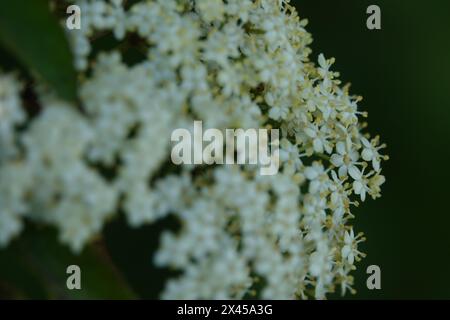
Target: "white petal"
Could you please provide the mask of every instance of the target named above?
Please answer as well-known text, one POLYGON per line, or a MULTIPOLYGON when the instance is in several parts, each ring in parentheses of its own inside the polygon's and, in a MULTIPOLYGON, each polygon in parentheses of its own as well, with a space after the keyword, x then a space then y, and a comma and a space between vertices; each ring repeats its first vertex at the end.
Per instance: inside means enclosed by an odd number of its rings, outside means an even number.
POLYGON ((372 162, 372 163, 374 170, 378 172, 380 169, 380 161, 376 158, 374 158, 372 162))
POLYGON ((359 153, 356 151, 352 151, 348 154, 350 154, 350 159, 354 162, 358 161, 359 159, 359 153))
POLYGON ((314 151, 318 153, 323 153, 323 145, 322 141, 318 138, 315 138, 313 141, 313 143, 314 151))
POLYGON ((344 242, 347 244, 351 244, 353 239, 352 238, 350 234, 349 235, 348 231, 346 231, 344 237, 344 242))
POLYGON ((347 258, 349 255, 351 251, 351 250, 350 246, 346 245, 342 248, 341 253, 341 255, 345 258, 347 258))
POLYGON ((366 161, 371 161, 373 159, 374 155, 373 151, 371 149, 367 148, 365 148, 362 153, 362 158, 366 161))
POLYGON ((339 177, 341 178, 345 178, 343 177, 347 176, 347 166, 341 166, 338 171, 339 177))
POLYGON ((345 155, 346 153, 346 147, 344 142, 341 141, 336 144, 336 148, 337 152, 341 155, 345 155))
POLYGON ((323 54, 321 53, 318 58, 318 61, 321 68, 326 69, 328 67, 327 64, 326 60, 323 54))
POLYGON ((348 262, 351 264, 355 263, 354 262, 354 254, 352 253, 351 252, 348 256, 348 262))
POLYGON ((309 188, 309 192, 312 194, 317 193, 319 189, 321 184, 320 181, 316 180, 313 180, 310 185, 309 188))
POLYGON ((349 170, 349 174, 352 178, 356 180, 360 180, 362 178, 362 174, 361 172, 356 166, 352 165, 351 165, 348 170, 349 170))
POLYGON ((281 116, 281 109, 279 108, 273 107, 275 108, 271 108, 269 112, 269 117, 275 120, 278 120, 281 116))
POLYGON ((337 204, 340 198, 340 196, 337 192, 333 192, 331 195, 330 199, 332 204, 337 204))
POLYGON ((331 171, 331 175, 333 179, 333 180, 337 181, 338 180, 338 176, 337 176, 335 171, 333 170, 331 171))
POLYGON ((305 175, 309 180, 313 180, 317 178, 318 174, 317 170, 314 169, 316 168, 310 167, 309 167, 305 169, 305 175))
POLYGON ((361 194, 361 193, 363 189, 363 184, 359 181, 354 181, 353 186, 353 187, 355 194, 361 194))
POLYGON ((317 136, 316 131, 310 128, 305 128, 304 131, 310 138, 315 138, 317 136))
POLYGON ((343 157, 342 155, 334 154, 333 154, 330 159, 330 161, 334 166, 339 167, 343 165, 343 157))
POLYGON ((334 211, 333 216, 334 220, 338 223, 340 222, 344 214, 344 209, 343 207, 339 207, 334 211))
POLYGON ((328 143, 326 143, 325 146, 325 151, 329 154, 331 154, 333 150, 330 144, 328 143))
POLYGON ((361 194, 361 201, 365 201, 366 195, 366 191, 363 187, 361 194))
POLYGON ((370 148, 372 148, 372 146, 370 142, 364 137, 361 137, 361 141, 365 147, 370 148))

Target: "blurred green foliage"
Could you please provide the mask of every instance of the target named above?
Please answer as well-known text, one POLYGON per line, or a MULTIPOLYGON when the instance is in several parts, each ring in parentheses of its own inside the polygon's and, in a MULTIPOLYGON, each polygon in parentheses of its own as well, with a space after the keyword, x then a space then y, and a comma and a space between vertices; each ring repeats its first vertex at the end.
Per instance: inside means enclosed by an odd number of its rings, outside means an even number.
POLYGON ((78 255, 73 254, 68 248, 58 242, 55 230, 28 225, 25 232, 21 235, 20 239, 13 242, 7 249, 0 252, 0 295, 6 298, 24 299, 22 298, 47 299, 133 299, 135 295, 111 261, 104 244, 100 241, 95 242, 78 255), (65 273, 69 265, 78 265, 81 269, 81 290, 67 290, 66 281, 70 274, 65 273))
POLYGON ((16 0, 12 1, 6 0, 0 0, 0 44, 16 57, 22 63, 30 70, 35 73, 53 87, 60 97, 72 101, 76 101, 76 74, 73 66, 71 52, 63 31, 56 17, 52 15, 49 9, 48 1, 42 0, 16 0))

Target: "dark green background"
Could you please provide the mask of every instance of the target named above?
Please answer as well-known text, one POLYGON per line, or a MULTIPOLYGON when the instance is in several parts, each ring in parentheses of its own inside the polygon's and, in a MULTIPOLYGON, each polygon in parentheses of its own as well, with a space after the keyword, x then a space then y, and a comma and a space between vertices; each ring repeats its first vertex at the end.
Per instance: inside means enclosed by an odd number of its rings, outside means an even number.
POLYGON ((356 298, 384 299, 401 298, 450 299, 450 214, 449 210, 450 86, 450 2, 443 0, 418 1, 394 0, 376 1, 354 0, 297 0, 295 3, 301 17, 307 17, 309 21, 308 29, 314 36, 313 50, 315 55, 320 52, 336 58, 335 70, 340 71, 342 80, 352 83, 352 92, 365 96, 360 106, 369 112, 368 122, 370 133, 379 133, 388 146, 389 161, 384 163, 383 170, 387 180, 382 191, 383 196, 375 201, 369 200, 354 212, 357 216, 354 223, 357 230, 365 232, 368 240, 361 246, 368 255, 359 265, 356 274, 357 293, 356 298), (380 265, 382 275, 382 289, 371 291, 366 288, 366 267, 372 264, 380 265), (382 16, 382 30, 372 30, 366 29, 366 8, 371 4, 380 5, 382 16))
MULTIPOLYGON (((448 169, 450 122, 450 2, 443 0, 416 1, 396 0, 375 1, 355 0, 295 0, 300 16, 308 18, 310 22, 307 28, 313 35, 314 58, 322 51, 327 57, 336 57, 335 70, 340 71, 343 82, 352 82, 352 92, 365 96, 360 108, 369 111, 369 132, 379 133, 388 146, 387 151, 391 159, 382 166, 387 181, 383 188, 383 197, 375 201, 369 200, 353 212, 357 215, 354 223, 356 230, 365 232, 368 239, 361 247, 368 255, 358 266, 355 276, 357 294, 346 298, 390 299, 399 298, 450 298, 450 217, 448 207, 450 174, 448 169), (382 290, 369 291, 366 287, 366 267, 373 264, 380 265, 382 274, 382 290), (366 25, 366 8, 371 4, 379 4, 382 14, 382 30, 367 30, 366 25)), ((104 235, 79 256, 74 256, 64 247, 58 244, 54 230, 28 225, 26 233, 6 250, 0 250, 0 297, 17 298, 105 298, 156 297, 168 275, 167 270, 152 269, 152 254, 157 246, 160 229, 176 226, 169 220, 137 229, 128 228, 122 216, 106 225, 104 235), (70 264, 78 264, 82 267, 83 287, 82 292, 70 292, 65 289, 65 268, 70 264)), ((0 49, 0 67, 10 70, 19 66, 12 56, 0 49)), ((40 47, 39 36, 33 36, 31 43, 26 32, 22 41, 40 47)), ((51 58, 52 50, 46 50, 50 56, 42 55, 39 59, 51 58)), ((5 0, 0 0, 0 4, 10 3, 5 0)))

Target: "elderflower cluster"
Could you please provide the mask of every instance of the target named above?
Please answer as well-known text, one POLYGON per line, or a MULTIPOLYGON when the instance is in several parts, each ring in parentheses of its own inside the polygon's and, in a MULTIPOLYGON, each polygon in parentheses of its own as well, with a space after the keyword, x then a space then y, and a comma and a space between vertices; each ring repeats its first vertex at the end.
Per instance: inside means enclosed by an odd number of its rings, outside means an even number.
POLYGON ((61 240, 77 252, 100 231, 106 220, 120 210, 124 211, 131 227, 137 227, 171 215, 182 225, 178 231, 164 231, 154 261, 157 266, 179 269, 180 276, 169 280, 162 298, 240 298, 257 294, 264 298, 323 298, 339 286, 343 294, 352 287, 355 264, 364 255, 357 247, 364 237, 353 232, 351 209, 369 196, 377 198, 384 180, 380 164, 388 157, 380 153, 384 145, 363 131, 365 114, 357 107, 361 97, 350 95, 348 86, 342 86, 332 67, 334 60, 320 56, 311 59, 311 36, 305 29, 306 21, 300 19, 288 0, 166 0, 138 1, 130 5, 120 0, 78 0, 82 13, 82 29, 68 32, 80 75, 79 92, 81 106, 74 106, 60 101, 44 88, 38 92, 41 109, 38 114, 27 114, 20 98, 21 85, 13 75, 0 74, 0 245, 5 245, 20 232, 24 217, 54 225, 60 232, 61 240), (218 128, 280 128, 280 173, 262 177, 252 165, 188 166, 175 167, 170 161, 170 133, 175 129, 190 124, 201 119, 207 126, 218 128), (97 39, 110 36, 116 43, 108 53, 95 51, 97 39))

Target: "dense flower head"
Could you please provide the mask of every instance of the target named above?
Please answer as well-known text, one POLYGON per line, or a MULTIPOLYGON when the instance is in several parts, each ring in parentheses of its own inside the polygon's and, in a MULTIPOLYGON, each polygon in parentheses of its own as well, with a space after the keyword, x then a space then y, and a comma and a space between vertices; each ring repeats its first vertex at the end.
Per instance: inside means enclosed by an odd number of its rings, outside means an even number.
POLYGON ((76 0, 82 11, 82 28, 68 32, 79 73, 81 109, 61 101, 42 85, 38 93, 42 109, 38 115, 26 115, 20 98, 21 82, 12 74, 0 74, 0 245, 5 245, 20 232, 24 216, 58 227, 61 240, 77 252, 101 229, 106 220, 120 209, 124 211, 130 226, 137 227, 173 215, 182 223, 179 231, 164 231, 154 259, 156 265, 181 270, 181 275, 168 281, 162 298, 241 298, 252 294, 258 286, 262 298, 323 298, 339 286, 344 293, 352 288, 354 264, 365 255, 357 249, 364 236, 353 232, 351 209, 369 196, 377 198, 384 180, 380 165, 385 160, 379 138, 365 134, 362 119, 368 115, 359 109, 360 97, 349 94, 349 85, 341 85, 338 73, 332 70, 334 61, 321 54, 313 58, 309 46, 313 37, 304 29, 307 23, 286 0, 170 0, 136 1, 129 5, 120 0, 76 0), (183 166, 174 170, 164 170, 170 163, 170 133, 177 128, 188 125, 199 118, 210 128, 280 128, 280 172, 273 176, 261 176, 256 167, 247 165, 183 166), (95 48, 97 39, 110 35, 116 43, 111 50, 99 53, 95 48))

